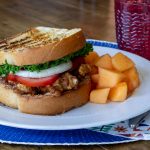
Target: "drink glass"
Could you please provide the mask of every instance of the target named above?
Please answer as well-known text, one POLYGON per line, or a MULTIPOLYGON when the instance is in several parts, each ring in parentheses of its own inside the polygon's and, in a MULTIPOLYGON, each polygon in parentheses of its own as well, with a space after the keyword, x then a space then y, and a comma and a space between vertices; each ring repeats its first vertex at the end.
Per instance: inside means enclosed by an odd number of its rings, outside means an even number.
POLYGON ((146 58, 150 60, 150 0, 115 0, 115 12, 116 30, 116 34, 118 45, 120 49, 124 50, 137 54, 146 58))

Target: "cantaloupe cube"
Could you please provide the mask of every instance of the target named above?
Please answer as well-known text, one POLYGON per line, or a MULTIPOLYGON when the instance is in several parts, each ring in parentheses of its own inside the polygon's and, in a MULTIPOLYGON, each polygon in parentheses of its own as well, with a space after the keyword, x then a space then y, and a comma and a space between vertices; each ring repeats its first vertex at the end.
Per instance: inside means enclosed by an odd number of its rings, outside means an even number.
POLYGON ((97 103, 106 103, 107 101, 110 89, 111 88, 106 88, 102 89, 96 89, 91 91, 90 96, 90 102, 97 103))
POLYGON ((92 82, 96 83, 97 85, 99 78, 99 74, 95 74, 91 75, 91 78, 92 82))
POLYGON ((129 92, 131 92, 135 89, 140 85, 140 82, 139 75, 136 68, 134 67, 130 69, 124 72, 124 73, 126 76, 127 81, 126 79, 127 83, 129 92))
POLYGON ((115 54, 112 58, 112 64, 114 68, 118 71, 122 72, 127 70, 133 67, 134 67, 134 62, 129 58, 123 54, 122 53, 119 53, 115 54))
POLYGON ((90 64, 95 64, 95 63, 100 57, 97 53, 93 51, 94 52, 89 52, 89 54, 88 55, 84 57, 85 61, 85 63, 90 64))
POLYGON ((98 67, 99 73, 99 78, 97 88, 111 88, 115 86, 120 82, 124 80, 125 76, 124 74, 119 72, 106 69, 98 67))
POLYGON ((114 101, 124 101, 127 97, 128 88, 127 87, 127 83, 126 82, 122 82, 118 84, 114 87, 110 89, 109 96, 109 100, 114 101))
POLYGON ((112 63, 112 59, 110 55, 108 54, 104 54, 106 55, 101 56, 99 60, 96 61, 95 65, 102 68, 109 69, 113 69, 112 63))

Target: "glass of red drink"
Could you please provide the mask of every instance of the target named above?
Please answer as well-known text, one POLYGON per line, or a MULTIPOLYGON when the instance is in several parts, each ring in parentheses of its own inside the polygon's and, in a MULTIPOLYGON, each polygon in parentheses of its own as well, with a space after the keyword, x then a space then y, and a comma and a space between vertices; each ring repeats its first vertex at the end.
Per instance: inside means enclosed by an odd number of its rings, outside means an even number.
POLYGON ((115 0, 115 10, 116 30, 116 34, 118 45, 120 49, 124 50, 137 54, 146 58, 150 60, 150 0, 115 0))

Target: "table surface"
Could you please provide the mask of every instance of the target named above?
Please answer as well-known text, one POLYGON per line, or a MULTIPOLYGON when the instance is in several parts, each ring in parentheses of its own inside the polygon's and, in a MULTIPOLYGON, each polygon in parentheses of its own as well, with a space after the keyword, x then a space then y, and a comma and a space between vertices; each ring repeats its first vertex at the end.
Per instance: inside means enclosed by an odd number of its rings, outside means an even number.
MULTIPOLYGON (((0 0, 0 38, 4 38, 11 35, 24 31, 27 28, 35 26, 45 26, 70 28, 79 27, 83 28, 85 34, 87 38, 91 38, 109 41, 115 41, 115 35, 114 12, 114 5, 113 0, 31 0, 0 0)), ((67 150, 65 149, 74 150, 80 150, 84 149, 91 150, 133 150, 137 149, 150 150, 150 141, 139 141, 141 142, 136 142, 125 144, 108 145, 98 146, 39 146, 28 146, 16 145, 0 144, 0 150, 11 149, 20 150, 24 149, 25 150, 67 150)))

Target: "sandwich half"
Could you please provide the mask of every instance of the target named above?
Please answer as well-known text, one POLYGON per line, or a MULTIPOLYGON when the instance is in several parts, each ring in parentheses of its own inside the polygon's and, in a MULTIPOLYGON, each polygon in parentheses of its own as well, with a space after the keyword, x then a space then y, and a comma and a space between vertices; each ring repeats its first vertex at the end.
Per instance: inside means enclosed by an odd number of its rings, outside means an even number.
POLYGON ((15 36, 0 41, 0 102, 7 106, 18 109, 22 112, 31 114, 46 115, 55 115, 63 113, 73 108, 75 108, 87 103, 89 98, 89 94, 91 89, 91 82, 89 76, 91 69, 89 65, 84 63, 84 56, 94 49, 92 49, 92 45, 86 42, 83 32, 80 28, 70 29, 72 30, 46 27, 36 27, 28 30, 15 36))

